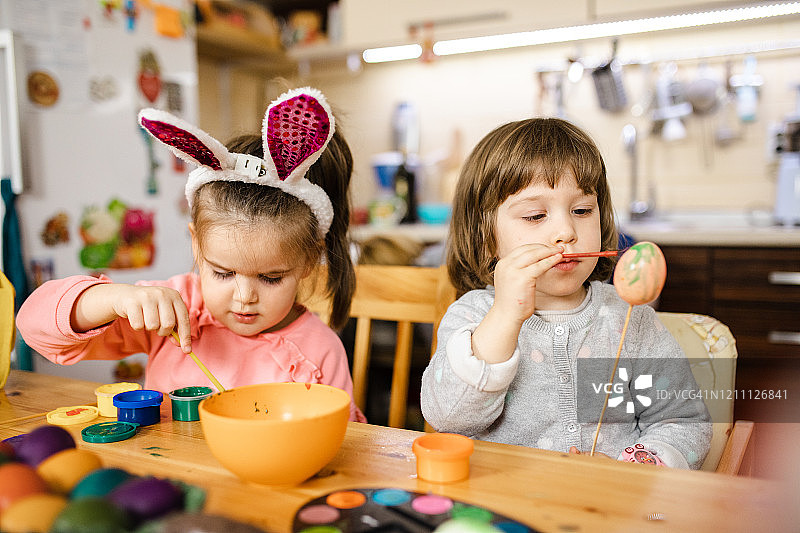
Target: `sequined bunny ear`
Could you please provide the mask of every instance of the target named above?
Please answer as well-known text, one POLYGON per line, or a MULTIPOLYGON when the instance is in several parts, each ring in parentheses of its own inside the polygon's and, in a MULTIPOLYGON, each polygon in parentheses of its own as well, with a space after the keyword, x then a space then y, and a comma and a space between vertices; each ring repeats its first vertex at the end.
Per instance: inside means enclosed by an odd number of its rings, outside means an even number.
POLYGON ((272 103, 266 112, 263 123, 263 134, 265 161, 268 171, 273 169, 281 180, 292 182, 302 179, 309 168, 321 155, 334 132, 334 119, 326 100, 319 91, 308 87, 287 92, 272 103))
POLYGON ((287 92, 271 103, 264 117, 263 126, 264 159, 246 154, 230 153, 224 145, 203 131, 166 112, 153 109, 143 109, 139 115, 139 123, 158 140, 166 145, 178 156, 200 166, 189 174, 185 190, 189 206, 193 203, 195 192, 204 184, 213 181, 239 181, 276 187, 298 198, 309 206, 317 219, 321 237, 326 234, 333 220, 333 208, 329 198, 323 189, 305 178, 307 171, 322 154, 334 132, 334 118, 324 97, 318 90, 307 87, 287 92))
POLYGON ((151 108, 146 108, 141 110, 138 117, 140 125, 150 133, 158 140, 167 145, 174 154, 185 161, 198 165, 208 167, 213 170, 221 170, 235 165, 235 160, 224 145, 202 130, 169 113, 151 108))
POLYGON ((288 91, 272 102, 265 114, 262 129, 264 148, 264 162, 268 175, 276 176, 281 182, 279 187, 306 202, 315 214, 324 235, 331 224, 333 217, 333 208, 325 191, 305 178, 307 171, 319 158, 327 146, 335 130, 335 121, 327 101, 320 91, 309 87, 288 91))

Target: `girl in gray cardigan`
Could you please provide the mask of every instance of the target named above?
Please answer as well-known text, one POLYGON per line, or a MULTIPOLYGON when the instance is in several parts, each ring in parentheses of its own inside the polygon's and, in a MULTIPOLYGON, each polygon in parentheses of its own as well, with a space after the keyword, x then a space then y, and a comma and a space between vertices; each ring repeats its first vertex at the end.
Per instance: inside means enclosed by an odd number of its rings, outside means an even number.
POLYGON ((438 431, 459 433, 478 439, 577 453, 589 452, 606 392, 611 394, 595 450, 609 457, 686 468, 699 468, 709 448, 712 428, 705 403, 695 394, 697 387, 684 353, 648 305, 633 308, 617 374, 609 383, 628 305, 605 280, 611 276, 616 259, 608 257, 564 258, 562 254, 616 249, 618 239, 603 158, 588 134, 568 122, 553 118, 538 118, 509 123, 495 129, 480 141, 465 162, 456 190, 447 251, 449 275, 461 296, 448 310, 439 327, 437 351, 423 374, 421 402, 424 419, 438 431), (687 392, 664 399, 663 389, 687 392))

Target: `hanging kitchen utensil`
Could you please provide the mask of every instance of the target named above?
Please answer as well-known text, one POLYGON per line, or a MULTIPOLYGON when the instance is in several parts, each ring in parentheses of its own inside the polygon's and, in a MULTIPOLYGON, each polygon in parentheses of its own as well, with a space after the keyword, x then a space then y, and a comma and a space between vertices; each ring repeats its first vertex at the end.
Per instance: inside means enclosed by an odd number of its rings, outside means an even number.
POLYGON ((692 106, 693 112, 698 115, 706 115, 716 110, 719 104, 719 98, 720 84, 715 78, 712 69, 705 63, 701 63, 698 68, 697 77, 687 84, 685 94, 687 100, 692 106))
POLYGON ((618 39, 612 40, 612 52, 611 59, 605 64, 594 69, 592 73, 599 104, 602 109, 612 112, 618 112, 624 109, 627 105, 627 99, 622 79, 622 68, 616 57, 618 39))
POLYGON ((725 64, 725 93, 721 98, 720 108, 717 114, 718 121, 715 133, 715 141, 718 146, 726 146, 740 138, 740 134, 738 122, 736 115, 735 100, 736 98, 735 91, 730 81, 732 76, 732 60, 727 60, 725 64))
POLYGON ((686 135, 686 130, 681 119, 692 113, 692 105, 686 101, 684 86, 675 77, 677 66, 673 61, 659 67, 660 74, 656 86, 656 108, 653 113, 654 127, 654 132, 660 132, 663 140, 668 141, 682 140, 686 135))
POLYGON ((565 89, 564 84, 564 77, 565 77, 563 73, 557 73, 555 85, 556 116, 562 119, 566 119, 565 105, 564 100, 565 98, 564 93, 565 89))
POLYGON ((701 144, 702 155, 706 168, 710 168, 713 163, 713 141, 707 117, 718 109, 719 104, 721 87, 707 63, 701 63, 698 68, 697 77, 687 84, 686 91, 686 99, 691 104, 693 113, 699 117, 702 134, 701 144))
POLYGON ((755 122, 757 113, 758 97, 758 89, 763 83, 763 77, 755 73, 756 65, 756 58, 753 56, 747 56, 744 60, 744 74, 731 76, 730 83, 735 89, 738 115, 741 122, 746 123, 755 122))

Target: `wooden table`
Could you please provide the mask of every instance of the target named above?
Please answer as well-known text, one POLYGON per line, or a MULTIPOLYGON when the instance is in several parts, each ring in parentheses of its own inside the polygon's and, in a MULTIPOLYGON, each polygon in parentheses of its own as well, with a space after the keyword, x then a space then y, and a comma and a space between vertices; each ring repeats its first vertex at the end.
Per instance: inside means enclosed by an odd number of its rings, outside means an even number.
MULTIPOLYGON (((171 420, 169 402, 164 402, 160 424, 141 428, 134 438, 106 445, 82 442, 79 431, 87 424, 67 426, 78 446, 98 453, 105 466, 121 467, 135 474, 148 474, 182 480, 207 490, 205 512, 224 515, 275 532, 289 532, 295 512, 310 499, 341 489, 388 487, 434 493, 488 508, 547 532, 648 531, 798 531, 798 488, 770 481, 623 463, 598 457, 579 456, 515 446, 476 441, 468 480, 451 484, 432 484, 415 478, 415 457, 410 446, 419 432, 350 422, 343 445, 338 454, 321 474, 296 487, 277 489, 243 483, 218 463, 204 442, 200 422, 176 422, 171 420)), ((96 383, 13 370, 4 391, 0 392, 0 439, 31 431, 46 422, 44 416, 15 420, 63 406, 94 404, 96 383)))

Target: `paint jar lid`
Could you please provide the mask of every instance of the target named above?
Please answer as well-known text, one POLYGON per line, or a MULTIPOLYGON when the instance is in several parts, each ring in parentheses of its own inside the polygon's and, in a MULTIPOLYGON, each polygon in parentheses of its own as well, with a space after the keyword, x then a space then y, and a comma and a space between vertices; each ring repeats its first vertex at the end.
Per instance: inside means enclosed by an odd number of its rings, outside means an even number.
POLYGON ((213 391, 210 387, 202 386, 189 386, 174 390, 169 393, 169 397, 173 400, 184 401, 194 401, 203 399, 211 395, 213 391))
POLYGON ((83 406, 60 407, 48 413, 47 418, 48 423, 61 426, 88 422, 98 417, 99 413, 98 407, 82 405, 83 406))
POLYGON ((95 394, 102 396, 113 396, 119 393, 128 391, 141 389, 141 385, 139 383, 127 382, 119 382, 102 385, 95 389, 95 394))
POLYGON ((156 406, 161 404, 163 400, 163 394, 159 391, 143 389, 145 390, 136 390, 118 393, 113 398, 113 403, 116 408, 131 409, 156 406))
POLYGON ((80 432, 84 441, 94 443, 107 443, 121 441, 132 437, 136 432, 138 425, 133 423, 116 421, 107 421, 88 426, 80 432))

